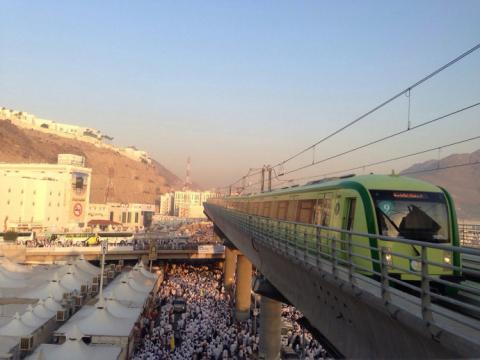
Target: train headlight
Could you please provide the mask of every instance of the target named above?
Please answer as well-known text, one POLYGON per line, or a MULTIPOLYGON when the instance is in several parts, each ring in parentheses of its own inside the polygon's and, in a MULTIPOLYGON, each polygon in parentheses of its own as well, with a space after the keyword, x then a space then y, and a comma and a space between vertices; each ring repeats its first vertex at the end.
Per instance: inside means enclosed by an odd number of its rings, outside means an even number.
POLYGON ((411 260, 410 263, 411 269, 415 271, 421 271, 421 269, 422 265, 420 261, 415 260, 411 260))
POLYGON ((392 263, 392 254, 390 253, 386 253, 385 256, 385 258, 387 265, 392 265, 393 261, 392 263))
POLYGON ((383 256, 382 254, 385 263, 387 266, 391 266, 393 263, 392 255, 391 253, 391 249, 390 249, 386 247, 382 249, 383 251, 383 256))
POLYGON ((444 258, 443 256, 444 263, 449 264, 449 266, 452 262, 452 254, 449 252, 444 252, 444 258))

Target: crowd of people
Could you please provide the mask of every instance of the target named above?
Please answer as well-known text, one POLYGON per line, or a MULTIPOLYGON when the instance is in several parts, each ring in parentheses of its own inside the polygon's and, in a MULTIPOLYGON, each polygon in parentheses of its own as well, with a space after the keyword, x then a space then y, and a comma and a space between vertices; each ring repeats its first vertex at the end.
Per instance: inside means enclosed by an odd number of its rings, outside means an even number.
POLYGON ((288 328, 287 335, 282 337, 282 345, 287 348, 291 349, 303 359, 311 360, 318 359, 323 359, 328 357, 328 354, 318 341, 313 337, 311 333, 301 326, 300 326, 299 321, 303 316, 303 314, 292 306, 289 306, 284 304, 282 308, 282 316, 284 325, 288 328))
MULTIPOLYGON (((235 320, 231 295, 223 288, 221 271, 207 266, 172 265, 166 269, 163 282, 150 310, 140 324, 141 341, 137 345, 134 360, 182 360, 186 359, 203 360, 240 360, 257 359, 259 342, 258 329, 253 327, 258 323, 250 319, 240 322, 235 320)), ((282 316, 289 329, 282 341, 285 347, 290 347, 300 358, 312 360, 323 358, 327 355, 316 340, 306 331, 299 326, 297 321, 301 314, 291 307, 284 307, 282 316)))
POLYGON ((142 335, 143 340, 134 358, 140 360, 156 360, 165 359, 169 360, 198 359, 254 359, 258 346, 258 336, 254 335, 251 320, 243 322, 236 322, 233 316, 230 295, 226 293, 221 285, 221 271, 205 267, 181 266, 177 265, 170 268, 165 274, 165 278, 158 295, 156 315, 147 319, 143 326, 142 335), (175 302, 181 299, 187 304, 184 312, 176 310, 175 302))

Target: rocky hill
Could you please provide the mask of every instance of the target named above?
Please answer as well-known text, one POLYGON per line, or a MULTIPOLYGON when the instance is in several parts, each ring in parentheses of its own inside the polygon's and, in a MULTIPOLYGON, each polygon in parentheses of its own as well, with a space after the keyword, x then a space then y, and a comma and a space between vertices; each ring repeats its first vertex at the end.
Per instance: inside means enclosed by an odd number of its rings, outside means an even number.
POLYGON ((432 160, 416 164, 401 172, 401 174, 412 177, 425 180, 445 188, 451 193, 456 205, 458 218, 463 221, 480 221, 480 149, 474 152, 467 154, 454 154, 446 157, 440 160, 432 160), (446 169, 428 172, 424 170, 436 169, 437 167, 446 169), (462 164, 473 164, 468 166, 456 166, 462 164))
POLYGON ((49 134, 33 130, 21 129, 7 121, 0 121, 0 162, 33 163, 57 163, 57 153, 70 153, 84 156, 86 160, 86 166, 92 169, 92 186, 90 200, 96 203, 103 203, 106 199, 110 202, 153 203, 159 193, 181 187, 181 180, 158 162, 154 161, 150 165, 133 160, 112 150, 97 147, 90 143, 49 134))

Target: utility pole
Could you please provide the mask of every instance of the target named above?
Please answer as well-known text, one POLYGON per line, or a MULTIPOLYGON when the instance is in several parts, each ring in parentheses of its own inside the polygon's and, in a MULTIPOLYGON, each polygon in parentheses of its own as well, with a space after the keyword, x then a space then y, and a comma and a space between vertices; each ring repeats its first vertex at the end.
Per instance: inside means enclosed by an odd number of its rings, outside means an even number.
POLYGON ((263 166, 261 172, 261 193, 265 192, 264 191, 265 179, 265 166, 263 166))
POLYGON ((271 192, 272 190, 272 172, 273 168, 270 165, 267 167, 268 171, 268 192, 271 192))

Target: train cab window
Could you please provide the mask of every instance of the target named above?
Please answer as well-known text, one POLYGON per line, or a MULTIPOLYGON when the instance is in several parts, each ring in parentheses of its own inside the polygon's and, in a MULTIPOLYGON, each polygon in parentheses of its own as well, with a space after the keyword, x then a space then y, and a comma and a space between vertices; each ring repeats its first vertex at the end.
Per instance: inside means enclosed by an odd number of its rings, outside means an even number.
POLYGON ((380 235, 405 238, 415 240, 437 243, 442 243, 449 242, 449 227, 448 210, 444 194, 432 192, 402 191, 371 190, 371 194, 374 201, 380 235))
POLYGON ((301 200, 303 201, 299 201, 297 209, 297 217, 296 221, 298 222, 305 223, 312 223, 313 217, 314 204, 314 200, 301 200))
POLYGON ((329 226, 330 222, 331 212, 331 199, 327 198, 321 198, 323 199, 318 199, 317 204, 315 210, 315 224, 323 226, 329 226))
POLYGON ((288 205, 288 201, 280 201, 278 202, 277 213, 277 219, 281 220, 285 220, 287 219, 288 205))

